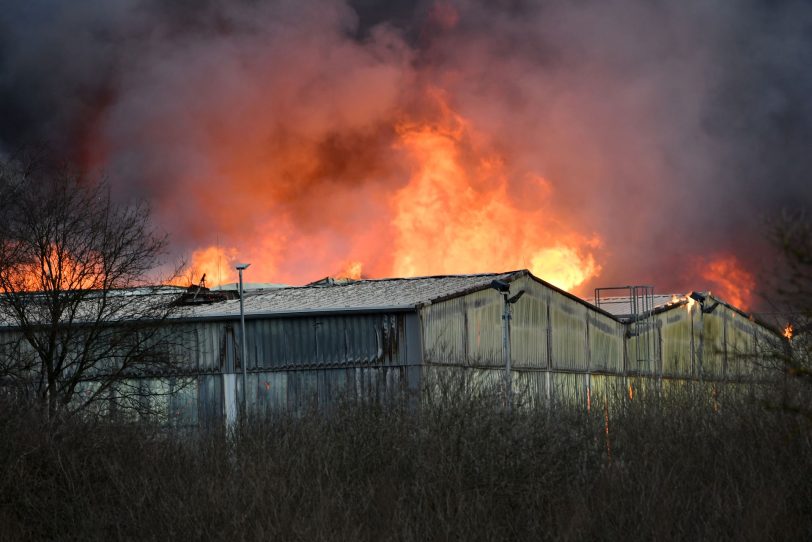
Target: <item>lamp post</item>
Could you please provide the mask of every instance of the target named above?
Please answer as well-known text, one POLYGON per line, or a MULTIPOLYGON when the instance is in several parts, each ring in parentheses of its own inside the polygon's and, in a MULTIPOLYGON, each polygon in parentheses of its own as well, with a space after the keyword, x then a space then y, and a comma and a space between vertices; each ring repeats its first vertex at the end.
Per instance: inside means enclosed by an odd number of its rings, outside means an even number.
POLYGON ((511 413, 512 407, 512 385, 511 362, 510 328, 511 312, 511 305, 516 303, 526 291, 522 290, 510 298, 510 284, 504 281, 498 280, 491 281, 490 287, 496 290, 502 295, 504 303, 502 319, 503 321, 503 353, 505 372, 505 389, 507 410, 511 413))
POLYGON ((243 271, 249 267, 251 263, 239 263, 235 266, 239 274, 239 291, 240 309, 241 331, 241 345, 242 355, 241 359, 242 371, 242 408, 243 420, 247 419, 247 352, 245 326, 244 303, 243 276, 243 271))

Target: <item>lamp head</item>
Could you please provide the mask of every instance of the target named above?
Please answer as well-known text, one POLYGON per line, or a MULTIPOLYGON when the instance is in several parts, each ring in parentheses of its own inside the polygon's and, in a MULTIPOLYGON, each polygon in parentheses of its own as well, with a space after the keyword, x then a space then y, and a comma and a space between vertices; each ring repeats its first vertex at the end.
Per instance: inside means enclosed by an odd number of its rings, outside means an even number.
POLYGON ((236 265, 235 263, 235 268, 240 271, 247 269, 252 264, 248 263, 237 263, 236 265))
POLYGON ((525 292, 524 288, 517 293, 511 297, 506 301, 511 304, 515 304, 522 296, 525 292))

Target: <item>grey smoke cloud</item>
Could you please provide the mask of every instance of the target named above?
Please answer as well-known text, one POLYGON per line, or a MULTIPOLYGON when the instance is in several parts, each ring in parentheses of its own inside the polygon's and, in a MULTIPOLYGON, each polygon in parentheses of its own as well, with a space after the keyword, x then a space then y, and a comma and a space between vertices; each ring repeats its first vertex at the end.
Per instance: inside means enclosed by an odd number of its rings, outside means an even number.
MULTIPOLYGON (((549 2, 496 1, 416 2, 333 1, 241 2, 73 1, 37 0, 23 4, 0 0, 0 153, 43 141, 65 157, 106 170, 127 192, 151 198, 180 249, 210 241, 212 222, 226 238, 246 226, 229 220, 234 208, 243 209, 250 228, 261 228, 265 214, 289 214, 299 230, 318 233, 323 244, 339 246, 371 222, 384 222, 385 207, 371 205, 370 186, 401 187, 408 177, 407 168, 392 149, 393 127, 400 115, 419 110, 419 94, 426 84, 446 90, 452 104, 504 158, 516 203, 527 208, 552 206, 579 227, 602 236, 600 284, 652 281, 661 291, 711 287, 686 262, 706 254, 731 253, 753 268, 759 263, 761 220, 784 207, 809 206, 812 195, 808 172, 812 161, 812 32, 812 5, 805 2, 615 1, 549 2), (535 173, 550 181, 551 193, 540 194, 525 179, 535 173), (242 181, 235 173, 248 162, 260 173, 242 181), (200 208, 214 209, 218 216, 201 216, 200 208), (257 193, 274 196, 258 202, 257 193)), ((299 255, 296 266, 316 268, 325 262, 299 255)))
POLYGON ((599 282, 670 279, 666 287, 682 286, 677 270, 692 254, 729 250, 752 265, 758 259, 751 254, 762 226, 760 220, 785 205, 809 205, 812 190, 808 178, 812 124, 809 99, 812 81, 806 68, 812 48, 812 37, 808 32, 812 9, 802 2, 769 3, 657 2, 618 1, 538 4, 510 11, 497 4, 470 2, 460 9, 460 25, 433 43, 440 65, 437 74, 453 73, 444 84, 451 87, 461 109, 511 152, 518 167, 538 170, 556 184, 556 203, 578 220, 606 236, 607 264, 599 282))

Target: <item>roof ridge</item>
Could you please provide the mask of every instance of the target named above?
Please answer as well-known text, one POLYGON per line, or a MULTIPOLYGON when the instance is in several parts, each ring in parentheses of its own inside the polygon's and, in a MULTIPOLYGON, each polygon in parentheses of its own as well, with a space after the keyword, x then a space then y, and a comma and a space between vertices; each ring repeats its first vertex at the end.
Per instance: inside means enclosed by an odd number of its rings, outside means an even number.
POLYGON ((510 275, 526 271, 526 269, 510 270, 510 271, 487 273, 455 274, 439 275, 425 275, 410 277, 394 277, 372 278, 353 280, 342 283, 330 284, 329 286, 316 284, 294 285, 287 285, 279 288, 269 289, 266 291, 260 291, 254 296, 260 296, 273 293, 284 290, 290 290, 337 288, 351 286, 363 283, 398 282, 422 280, 429 279, 489 277, 510 275))
MULTIPOLYGON (((524 270, 506 272, 410 277, 395 277, 380 279, 369 279, 327 286, 303 285, 255 292, 245 298, 247 312, 311 310, 316 308, 320 310, 349 309, 368 309, 395 308, 399 310, 433 302, 439 299, 461 295, 488 287, 495 278, 511 281, 529 272, 524 270)), ((226 312, 233 311, 238 299, 209 306, 202 312, 215 313, 218 305, 226 312)))

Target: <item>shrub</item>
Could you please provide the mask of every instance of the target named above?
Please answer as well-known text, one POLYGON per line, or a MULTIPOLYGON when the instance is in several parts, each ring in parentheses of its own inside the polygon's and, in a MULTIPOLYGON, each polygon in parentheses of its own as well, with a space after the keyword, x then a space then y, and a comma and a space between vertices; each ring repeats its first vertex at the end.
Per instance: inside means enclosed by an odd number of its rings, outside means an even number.
POLYGON ((227 432, 182 435, 142 425, 81 422, 50 428, 29 412, 10 412, 0 423, 0 457, 4 474, 0 486, 0 539, 162 539, 397 540, 754 539, 802 539, 812 530, 812 443, 809 430, 797 416, 761 408, 758 402, 728 399, 720 407, 699 402, 687 392, 662 399, 638 398, 613 409, 593 408, 590 413, 559 405, 546 409, 524 407, 507 414, 494 396, 457 396, 423 405, 343 403, 328 413, 313 412, 256 421, 227 432))

